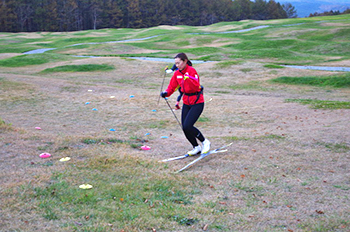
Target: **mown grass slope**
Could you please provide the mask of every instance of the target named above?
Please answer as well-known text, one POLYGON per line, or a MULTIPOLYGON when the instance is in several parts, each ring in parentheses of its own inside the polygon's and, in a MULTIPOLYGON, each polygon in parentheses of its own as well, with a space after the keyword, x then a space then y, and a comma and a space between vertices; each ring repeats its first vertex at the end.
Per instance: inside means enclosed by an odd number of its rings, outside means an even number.
MULTIPOLYGON (((288 64, 349 67, 350 15, 281 20, 228 22, 202 27, 168 26, 140 29, 108 29, 76 32, 0 33, 0 143, 1 147, 0 180, 1 210, 0 231, 348 231, 350 226, 349 217, 349 154, 350 150, 349 117, 350 92, 347 73, 295 69, 282 66, 288 64), (177 52, 186 52, 191 60, 211 61, 202 63, 194 63, 205 89, 206 107, 197 125, 215 148, 234 142, 227 152, 209 156, 186 171, 178 174, 173 173, 189 163, 193 158, 166 163, 157 162, 163 159, 183 154, 191 148, 168 106, 159 96, 163 80, 165 89, 171 75, 164 75, 164 68, 173 64, 172 59, 177 52), (136 60, 131 58, 140 56, 170 58, 169 62, 136 60), (44 48, 56 48, 41 54, 21 54, 25 52, 44 48), (45 152, 52 154, 50 158, 43 159, 38 156, 45 152), (91 189, 78 188, 84 184, 92 185, 91 189), (143 144, 152 148, 148 151, 140 149, 143 144), (70 156, 69 162, 60 160, 70 156)), ((176 93, 168 99, 172 108, 175 104, 176 93)), ((173 112, 180 119, 181 111, 173 112)))

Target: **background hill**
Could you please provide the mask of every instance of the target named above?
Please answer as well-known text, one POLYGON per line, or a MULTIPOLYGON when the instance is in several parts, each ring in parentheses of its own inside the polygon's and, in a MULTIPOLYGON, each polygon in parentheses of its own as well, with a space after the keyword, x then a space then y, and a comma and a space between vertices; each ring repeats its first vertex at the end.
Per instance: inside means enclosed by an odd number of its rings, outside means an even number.
POLYGON ((346 0, 319 0, 321 1, 313 0, 278 0, 281 4, 290 3, 294 6, 297 11, 298 18, 299 17, 308 17, 312 12, 312 14, 316 12, 318 13, 322 13, 326 11, 338 11, 342 12, 349 8, 350 8, 350 1, 346 0))

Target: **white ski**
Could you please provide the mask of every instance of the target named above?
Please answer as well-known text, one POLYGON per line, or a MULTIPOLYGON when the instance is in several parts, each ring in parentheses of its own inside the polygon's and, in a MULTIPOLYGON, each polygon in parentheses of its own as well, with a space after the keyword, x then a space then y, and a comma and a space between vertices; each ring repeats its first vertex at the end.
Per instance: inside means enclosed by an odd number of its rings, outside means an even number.
MULTIPOLYGON (((188 164, 179 170, 174 173, 178 173, 188 168, 194 164, 195 163, 209 155, 212 154, 218 153, 225 152, 228 150, 223 148, 226 148, 232 145, 232 143, 229 144, 214 150, 208 152, 200 155, 200 157, 199 157, 188 164)), ((175 156, 174 158, 176 158, 175 156)))
POLYGON ((185 155, 179 156, 166 159, 159 161, 160 162, 167 162, 176 160, 183 159, 189 157, 196 156, 198 155, 191 155, 187 154, 185 155))

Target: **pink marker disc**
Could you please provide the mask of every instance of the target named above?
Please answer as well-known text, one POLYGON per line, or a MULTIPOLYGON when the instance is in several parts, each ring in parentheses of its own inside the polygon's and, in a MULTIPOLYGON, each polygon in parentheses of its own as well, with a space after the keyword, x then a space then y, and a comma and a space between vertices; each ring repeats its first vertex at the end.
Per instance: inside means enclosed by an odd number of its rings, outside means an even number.
POLYGON ((38 156, 41 158, 47 158, 51 157, 51 154, 47 153, 43 153, 38 156))
POLYGON ((140 148, 143 150, 148 150, 152 149, 148 146, 145 145, 140 148))

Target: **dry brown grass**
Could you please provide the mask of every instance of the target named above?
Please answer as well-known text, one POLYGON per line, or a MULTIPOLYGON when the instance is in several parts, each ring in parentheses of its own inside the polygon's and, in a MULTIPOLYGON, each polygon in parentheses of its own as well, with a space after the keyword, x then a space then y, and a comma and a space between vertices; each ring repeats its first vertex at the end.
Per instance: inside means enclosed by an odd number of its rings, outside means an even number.
MULTIPOLYGON (((263 68, 260 62, 243 63, 219 71, 213 63, 195 65, 205 89, 206 108, 202 116, 207 119, 196 124, 211 141, 214 148, 233 141, 234 145, 225 153, 210 156, 184 173, 173 176, 172 172, 184 166, 188 160, 169 163, 166 170, 155 161, 185 153, 190 147, 163 99, 156 105, 163 76, 161 71, 166 64, 117 58, 96 58, 61 63, 108 63, 117 67, 114 71, 99 73, 71 73, 37 74, 52 64, 21 68, 1 68, 0 76, 3 80, 0 94, 1 118, 12 129, 1 129, 0 195, 1 199, 0 231, 65 231, 68 227, 62 227, 63 224, 75 223, 69 217, 58 220, 47 220, 38 213, 37 206, 25 197, 29 190, 25 186, 45 186, 49 184, 54 173, 63 173, 66 165, 58 161, 61 157, 71 156, 78 166, 81 161, 96 162, 96 166, 103 165, 103 161, 129 157, 136 161, 149 160, 154 163, 150 171, 166 177, 185 181, 194 180, 189 188, 199 188, 200 193, 194 196, 194 204, 189 206, 194 218, 200 218, 200 222, 190 227, 176 225, 159 231, 201 231, 207 224, 210 231, 349 231, 350 145, 349 110, 314 110, 303 105, 283 102, 287 98, 312 98, 349 101, 349 89, 330 90, 311 87, 294 87, 269 84, 263 81, 279 76, 325 75, 325 72, 288 69, 274 70, 263 68), (151 151, 142 151, 123 144, 111 144, 107 146, 91 146, 80 142, 85 138, 111 138, 123 140, 146 139, 151 151), (234 90, 228 86, 248 84, 252 81, 258 81, 260 85, 251 89, 234 90), (37 157, 42 152, 53 153, 53 158, 46 160, 37 157), (34 130, 39 126, 43 130, 34 130), (116 128, 112 133, 109 128, 116 128)), ((114 232, 123 229, 116 225, 112 227, 102 225, 114 232)), ((128 231, 140 231, 135 227, 129 227, 128 231)), ((170 100, 172 106, 176 100, 174 95, 170 100)), ((72 179, 71 184, 80 185, 72 179)), ((175 112, 180 118, 180 111, 175 112)))

